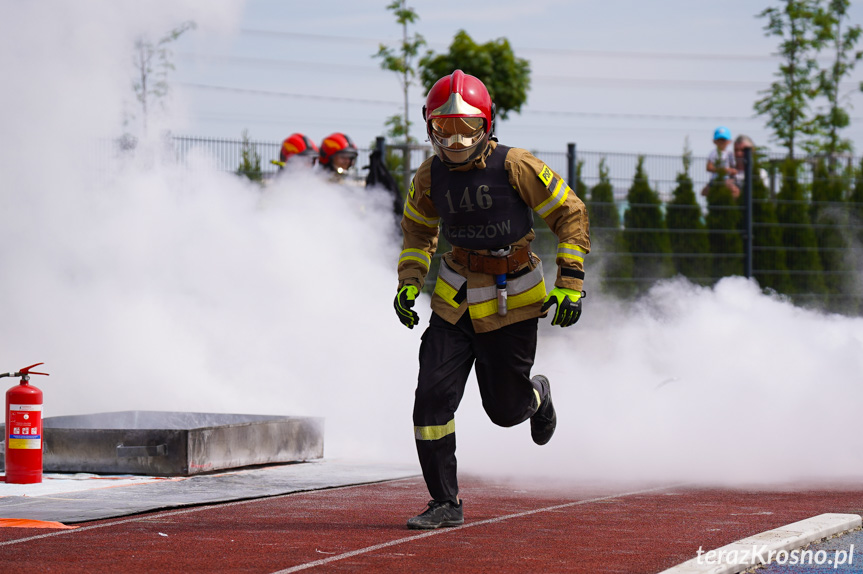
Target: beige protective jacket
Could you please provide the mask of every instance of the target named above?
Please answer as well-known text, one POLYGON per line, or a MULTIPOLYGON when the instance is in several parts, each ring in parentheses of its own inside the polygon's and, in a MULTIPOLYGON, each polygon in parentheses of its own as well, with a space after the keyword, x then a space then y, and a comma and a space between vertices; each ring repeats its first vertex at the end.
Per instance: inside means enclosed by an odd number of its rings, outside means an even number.
MULTIPOLYGON (((524 149, 510 148, 503 162, 509 181, 524 202, 545 221, 558 238, 556 287, 581 291, 584 277, 584 257, 590 250, 588 215, 584 204, 562 178, 540 160, 524 149)), ((491 331, 512 323, 545 315, 540 309, 546 296, 541 262, 535 254, 508 281, 507 313, 503 317, 497 313, 497 298, 494 275, 471 272, 467 267, 454 261, 452 251, 443 255, 431 304, 432 310, 453 325, 469 310, 475 331, 479 333, 491 331)), ((398 266, 399 289, 406 285, 413 285, 421 290, 437 247, 440 222, 440 217, 431 198, 431 193, 446 193, 448 190, 432 189, 431 172, 432 157, 423 162, 413 180, 405 204, 401 223, 404 239, 398 266)), ((488 151, 471 163, 457 170, 486 169, 485 160, 497 144, 491 140, 488 151)), ((513 244, 513 249, 524 248, 536 237, 533 230, 513 244)), ((488 250, 474 250, 479 253, 490 254, 488 250)))

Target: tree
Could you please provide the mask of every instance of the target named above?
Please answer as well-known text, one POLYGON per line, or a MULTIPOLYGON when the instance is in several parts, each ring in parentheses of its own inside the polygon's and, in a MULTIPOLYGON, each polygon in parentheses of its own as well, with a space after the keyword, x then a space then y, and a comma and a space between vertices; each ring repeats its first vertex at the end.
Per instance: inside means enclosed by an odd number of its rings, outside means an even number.
POLYGON ((778 72, 773 75, 777 78, 768 90, 760 92, 765 97, 755 102, 754 109, 758 115, 768 116, 767 127, 773 131, 773 139, 787 149, 788 158, 793 159, 796 145, 800 145, 798 138, 816 135, 818 126, 809 116, 811 99, 817 84, 816 77, 817 63, 815 57, 823 42, 815 22, 817 0, 781 0, 782 8, 773 7, 765 9, 757 17, 768 17, 768 23, 764 28, 766 35, 780 37, 779 55, 782 59, 778 72))
POLYGON ((632 256, 634 267, 634 278, 649 281, 671 276, 672 268, 669 257, 671 250, 665 220, 661 210, 662 203, 657 193, 650 186, 644 168, 644 156, 639 156, 633 181, 627 195, 628 207, 624 216, 624 236, 627 249, 632 256))
POLYGON ((599 230, 611 230, 620 229, 620 213, 614 200, 613 187, 610 178, 606 160, 603 156, 599 164, 599 182, 591 189, 590 200, 587 204, 590 224, 594 231, 599 230))
POLYGON ((790 293, 791 286, 785 260, 785 248, 782 242, 782 230, 778 223, 775 203, 766 184, 759 175, 762 156, 758 149, 753 149, 752 155, 753 165, 752 171, 753 225, 753 275, 761 287, 781 293, 790 293))
MULTIPOLYGON (((848 200, 851 229, 851 241, 858 245, 863 244, 863 157, 857 168, 854 172, 855 180, 848 200)), ((852 293, 854 297, 853 301, 856 305, 858 313, 863 309, 863 286, 858 279, 856 286, 852 293)), ((857 272, 859 277, 861 262, 858 260, 853 268, 857 272)))
POLYGON ((711 265, 711 275, 715 280, 727 276, 743 274, 743 244, 741 232, 741 215, 740 210, 730 188, 725 184, 729 181, 720 149, 718 149, 715 178, 710 181, 707 195, 708 209, 706 220, 706 226, 709 232, 710 251, 713 255, 711 265))
POLYGON ((677 175, 677 185, 673 191, 673 199, 666 206, 666 220, 675 271, 695 282, 704 283, 710 275, 709 243, 700 207, 697 201, 692 180, 689 174, 692 154, 687 142, 682 159, 684 170, 677 175))
POLYGON ((850 183, 842 174, 834 174, 824 158, 818 158, 815 168, 812 185, 811 220, 815 226, 815 231, 827 292, 830 299, 830 307, 835 310, 840 310, 849 283, 846 279, 847 264, 845 258, 851 246, 842 230, 848 229, 849 221, 847 205, 844 199, 850 183))
POLYGON ((586 203, 588 200, 588 189, 582 178, 584 164, 584 160, 577 160, 575 168, 575 181, 572 186, 573 189, 578 197, 586 203))
POLYGON ((263 175, 261 169, 261 158, 257 151, 256 145, 250 141, 248 130, 243 130, 242 135, 241 160, 236 173, 247 178, 252 181, 260 183, 263 179, 263 175))
POLYGON ((789 271, 792 297, 802 301, 801 296, 824 296, 825 289, 815 233, 812 228, 806 199, 798 175, 801 162, 787 158, 780 167, 781 179, 781 188, 777 197, 778 201, 777 217, 782 229, 782 242, 786 247, 786 264, 789 271))
POLYGON ((508 41, 504 37, 481 45, 476 44, 464 30, 460 30, 455 36, 447 54, 435 54, 430 51, 420 60, 421 80, 426 90, 430 90, 436 81, 458 69, 481 80, 485 85, 496 107, 496 114, 502 119, 507 119, 509 112, 520 112, 522 105, 527 101, 527 93, 530 88, 530 65, 527 60, 516 57, 508 41))
POLYGON ((851 223, 857 230, 853 237, 856 242, 863 243, 863 159, 862 157, 855 173, 855 181, 849 199, 850 214, 852 219, 851 223))
POLYGON ((832 174, 835 170, 836 164, 832 157, 839 153, 852 151, 851 141, 840 136, 839 132, 850 124, 849 114, 842 106, 848 99, 848 94, 840 94, 840 82, 851 74, 856 64, 863 56, 861 51, 854 52, 854 47, 861 35, 860 25, 847 26, 848 12, 851 0, 827 0, 827 8, 819 7, 816 20, 819 26, 819 34, 822 42, 831 46, 834 52, 834 58, 831 66, 818 72, 817 86, 821 95, 827 99, 828 105, 826 110, 816 114, 815 121, 822 136, 811 143, 810 150, 827 153, 831 158, 829 170, 832 174))
POLYGON ((621 218, 614 196, 613 186, 610 180, 609 170, 603 157, 599 165, 599 182, 591 189, 590 200, 587 205, 591 230, 592 256, 592 267, 601 269, 603 290, 625 297, 633 295, 636 291, 633 281, 633 268, 632 257, 626 247, 621 227, 621 218))
POLYGON ((402 28, 402 41, 396 49, 380 44, 378 53, 372 57, 381 58, 381 68, 395 72, 398 76, 403 91, 404 103, 404 115, 394 115, 387 120, 387 124, 390 128, 388 132, 389 136, 396 139, 403 138, 404 143, 402 164, 400 168, 402 184, 402 194, 408 189, 411 177, 410 154, 410 145, 416 141, 410 136, 409 105, 409 89, 415 82, 417 74, 414 62, 418 55, 420 48, 426 44, 424 38, 418 33, 408 35, 408 26, 416 23, 419 17, 415 10, 407 6, 406 0, 396 0, 386 7, 396 16, 396 21, 402 28))
POLYGON ((147 136, 148 118, 155 104, 164 105, 164 99, 170 90, 167 81, 168 73, 175 68, 172 61, 173 53, 170 48, 171 44, 187 31, 195 28, 196 24, 190 20, 183 23, 155 42, 141 36, 135 41, 133 55, 133 63, 135 70, 135 79, 133 83, 133 89, 137 100, 141 106, 143 135, 147 136))

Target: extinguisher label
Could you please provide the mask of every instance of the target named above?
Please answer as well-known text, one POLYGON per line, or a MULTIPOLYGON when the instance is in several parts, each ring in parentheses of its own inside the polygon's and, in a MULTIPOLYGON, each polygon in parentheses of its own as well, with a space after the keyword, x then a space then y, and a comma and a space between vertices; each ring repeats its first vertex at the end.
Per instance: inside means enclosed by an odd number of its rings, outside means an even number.
POLYGON ((9 404, 8 445, 9 449, 41 449, 42 427, 41 415, 42 405, 23 405, 9 404))

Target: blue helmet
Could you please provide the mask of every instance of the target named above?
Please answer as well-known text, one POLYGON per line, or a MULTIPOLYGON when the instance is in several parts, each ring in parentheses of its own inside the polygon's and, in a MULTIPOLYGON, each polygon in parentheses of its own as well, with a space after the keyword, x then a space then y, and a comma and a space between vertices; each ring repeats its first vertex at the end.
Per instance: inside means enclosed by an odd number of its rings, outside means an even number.
POLYGON ((721 126, 715 129, 713 140, 731 140, 731 133, 729 129, 723 126, 721 126))

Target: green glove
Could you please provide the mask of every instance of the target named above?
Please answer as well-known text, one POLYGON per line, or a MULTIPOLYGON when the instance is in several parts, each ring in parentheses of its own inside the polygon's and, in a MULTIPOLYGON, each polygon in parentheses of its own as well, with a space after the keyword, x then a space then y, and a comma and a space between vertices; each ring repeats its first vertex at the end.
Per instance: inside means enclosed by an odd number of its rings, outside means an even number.
POLYGON ((570 326, 577 322, 581 314, 582 308, 581 297, 582 299, 582 292, 564 288, 555 287, 548 295, 541 309, 543 312, 549 309, 552 305, 556 305, 556 311, 553 317, 551 324, 566 327, 570 326))
POLYGON ((412 285, 406 285, 399 290, 394 302, 394 306, 400 321, 406 326, 411 329, 419 322, 419 315, 411 309, 415 303, 415 299, 419 292, 418 288, 412 285))

